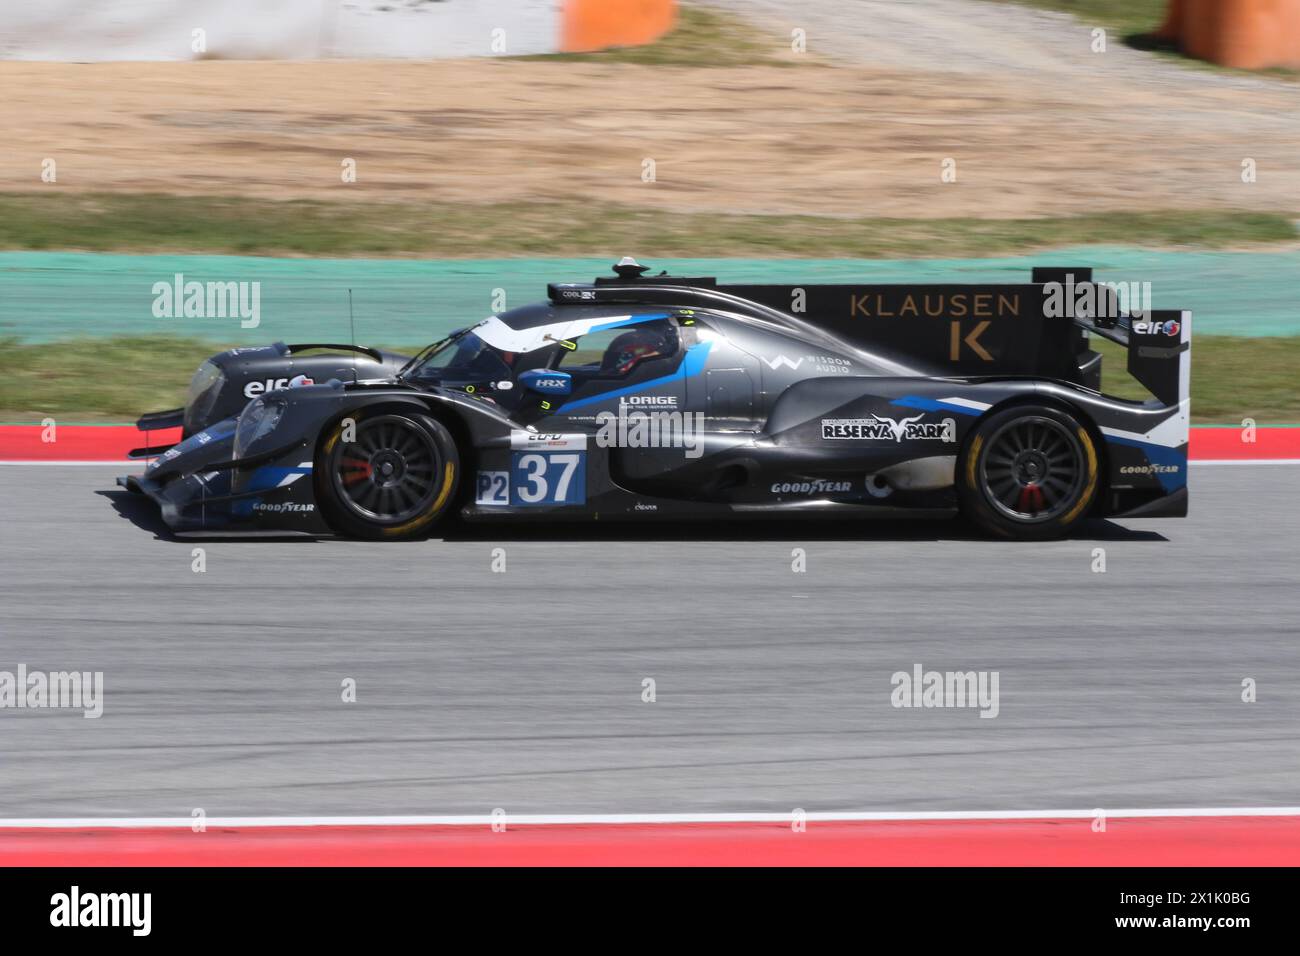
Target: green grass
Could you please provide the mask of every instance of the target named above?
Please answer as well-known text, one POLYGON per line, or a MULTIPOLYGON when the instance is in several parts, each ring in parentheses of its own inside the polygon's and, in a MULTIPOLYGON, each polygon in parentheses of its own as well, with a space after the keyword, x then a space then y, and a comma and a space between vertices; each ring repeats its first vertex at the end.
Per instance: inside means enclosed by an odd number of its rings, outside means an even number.
POLYGON ((1163 24, 1168 6, 1168 0, 991 0, 991 2, 1011 3, 1072 14, 1084 24, 1106 27, 1131 46, 1176 60, 1185 65, 1211 71, 1245 75, 1263 75, 1290 81, 1300 80, 1300 71, 1286 68, 1274 68, 1252 71, 1235 69, 1184 56, 1174 43, 1154 37, 1154 33, 1163 24))
POLYGON ((1141 243, 1147 247, 1220 248, 1295 241, 1298 235, 1289 215, 1257 212, 1209 211, 1102 213, 1060 218, 1000 220, 964 218, 927 220, 666 212, 597 202, 517 203, 475 206, 445 203, 389 203, 170 196, 146 194, 65 195, 42 193, 0 193, 0 249, 223 253, 253 255, 416 257, 556 256, 610 255, 632 249, 646 257, 728 256, 906 258, 1006 255, 1085 243, 1141 243))
MULTIPOLYGON (((1240 423, 1243 418, 1250 417, 1261 423, 1300 423, 1300 378, 1296 371, 1300 362, 1300 336, 1248 338, 1229 336, 1193 336, 1192 405, 1194 422, 1214 424, 1240 423)), ((1094 336, 1093 347, 1103 354, 1103 391, 1121 398, 1144 399, 1150 396, 1126 371, 1124 349, 1094 336)))
MULTIPOLYGON (((190 376, 202 360, 225 346, 197 340, 155 336, 68 340, 51 344, 21 344, 13 340, 0 341, 0 423, 38 422, 48 415, 62 422, 133 421, 141 413, 182 405, 190 376)), ((1295 368, 1300 367, 1300 337, 1252 338, 1201 336, 1193 339, 1193 419, 1199 423, 1234 424, 1249 416, 1261 424, 1300 422, 1300 395, 1295 368)), ((1123 351, 1105 341, 1096 346, 1104 353, 1104 389, 1113 395, 1138 399, 1148 396, 1125 372, 1123 351)), ((392 346, 395 351, 411 352, 426 342, 392 346)))
POLYGON ((760 65, 794 66, 818 63, 816 59, 806 54, 798 57, 777 55, 789 51, 788 41, 760 32, 738 17, 689 5, 679 5, 676 24, 668 34, 652 44, 586 53, 551 54, 522 57, 518 59, 567 62, 626 63, 657 66, 724 67, 760 65))
MULTIPOLYGON (((38 422, 47 416, 69 423, 132 422, 142 413, 183 406, 190 378, 204 358, 234 345, 172 336, 118 336, 103 338, 78 338, 43 344, 21 343, 13 338, 0 339, 0 423, 38 422)), ((397 352, 412 354, 428 342, 400 346, 372 343, 397 352)))
POLYGON ((1162 23, 1168 6, 1167 0, 995 0, 995 2, 1013 3, 1072 14, 1085 23, 1109 28, 1124 35, 1153 33, 1162 23))
POLYGON ((189 379, 202 360, 223 347, 190 339, 153 336, 145 337, 83 338, 45 345, 17 343, 14 339, 0 340, 0 422, 38 421, 47 416, 70 422, 133 421, 142 412, 172 408, 183 404, 189 379))

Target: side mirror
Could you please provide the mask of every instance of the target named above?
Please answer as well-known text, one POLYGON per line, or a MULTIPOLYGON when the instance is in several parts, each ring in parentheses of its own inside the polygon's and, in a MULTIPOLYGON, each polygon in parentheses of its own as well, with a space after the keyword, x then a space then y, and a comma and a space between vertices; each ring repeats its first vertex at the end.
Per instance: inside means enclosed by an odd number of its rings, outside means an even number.
POLYGON ((536 369, 524 372, 519 377, 520 384, 525 388, 543 395, 554 396, 568 396, 572 391, 572 381, 569 373, 544 369, 536 369))

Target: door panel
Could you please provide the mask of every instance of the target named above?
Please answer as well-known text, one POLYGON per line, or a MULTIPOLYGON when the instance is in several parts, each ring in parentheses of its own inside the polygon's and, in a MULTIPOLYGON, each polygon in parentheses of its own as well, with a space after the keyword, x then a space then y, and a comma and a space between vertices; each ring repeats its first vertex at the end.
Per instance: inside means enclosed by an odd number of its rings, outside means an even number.
POLYGON ((721 430, 749 430, 754 426, 755 386, 749 371, 743 368, 719 368, 708 370, 706 374, 706 401, 705 414, 711 427, 721 430))

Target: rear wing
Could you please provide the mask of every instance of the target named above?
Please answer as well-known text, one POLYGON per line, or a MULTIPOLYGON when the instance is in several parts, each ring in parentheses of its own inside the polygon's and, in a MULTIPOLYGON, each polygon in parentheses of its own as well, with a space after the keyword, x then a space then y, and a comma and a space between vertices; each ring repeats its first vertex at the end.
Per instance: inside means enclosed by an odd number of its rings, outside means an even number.
POLYGON ((1034 268, 1030 283, 891 285, 845 284, 720 284, 713 278, 626 276, 596 279, 593 284, 552 284, 547 291, 555 303, 627 302, 672 304, 745 310, 758 317, 821 330, 855 347, 905 362, 922 375, 971 377, 1027 376, 1073 382, 1100 391, 1100 355, 1090 349, 1089 334, 1096 334, 1127 348, 1127 370, 1165 406, 1178 406, 1188 398, 1190 359, 1190 315, 1182 311, 1132 311, 1115 286, 1093 282, 1091 268, 1034 268))
POLYGON ((1127 351, 1127 371, 1164 405, 1176 405, 1190 398, 1191 313, 1187 311, 1167 310, 1152 310, 1137 316, 1121 315, 1113 326, 1099 325, 1093 319, 1075 318, 1075 323, 1082 328, 1125 347, 1127 351))

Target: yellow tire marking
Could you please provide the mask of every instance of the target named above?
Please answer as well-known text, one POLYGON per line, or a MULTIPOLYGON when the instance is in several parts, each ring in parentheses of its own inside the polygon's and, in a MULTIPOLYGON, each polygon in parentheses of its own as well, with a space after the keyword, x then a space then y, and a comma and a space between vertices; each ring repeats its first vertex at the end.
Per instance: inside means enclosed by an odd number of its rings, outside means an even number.
POLYGON ((440 494, 436 500, 431 510, 435 514, 445 503, 450 494, 454 477, 454 465, 448 461, 445 471, 443 488, 440 494))
POLYGON ((383 529, 385 534, 394 536, 410 532, 432 520, 437 513, 445 503, 451 492, 454 475, 454 465, 448 461, 445 470, 443 487, 438 497, 428 511, 423 515, 401 525, 383 529))
POLYGON ((976 435, 973 441, 968 455, 967 472, 968 484, 972 490, 977 487, 976 478, 976 464, 978 460, 983 440, 983 435, 976 435))
POLYGON ((1067 524, 1076 519, 1084 507, 1090 503, 1098 477, 1098 465, 1096 453, 1091 439, 1086 430, 1081 427, 1076 430, 1087 457, 1088 480, 1084 490, 1075 506, 1058 520, 1060 524, 1067 524))

